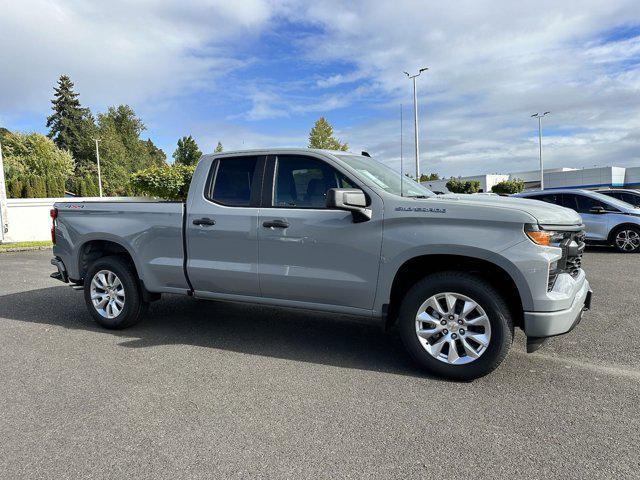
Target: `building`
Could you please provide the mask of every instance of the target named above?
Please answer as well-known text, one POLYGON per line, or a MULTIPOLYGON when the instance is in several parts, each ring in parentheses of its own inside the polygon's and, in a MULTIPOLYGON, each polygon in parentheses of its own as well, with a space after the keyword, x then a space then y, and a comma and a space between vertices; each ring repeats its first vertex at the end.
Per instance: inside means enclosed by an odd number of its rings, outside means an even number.
MULTIPOLYGON (((545 189, 564 188, 589 189, 613 187, 633 188, 640 189, 640 167, 632 167, 628 168, 609 166, 578 169, 564 167, 560 168, 544 169, 544 176, 545 189)), ((522 180, 525 184, 525 190, 534 190, 540 188, 540 170, 516 172, 505 174, 492 174, 461 177, 462 181, 469 181, 476 180, 480 182, 480 192, 490 192, 492 187, 499 182, 507 180, 522 180)), ((434 192, 447 192, 446 185, 448 179, 421 183, 434 192)))

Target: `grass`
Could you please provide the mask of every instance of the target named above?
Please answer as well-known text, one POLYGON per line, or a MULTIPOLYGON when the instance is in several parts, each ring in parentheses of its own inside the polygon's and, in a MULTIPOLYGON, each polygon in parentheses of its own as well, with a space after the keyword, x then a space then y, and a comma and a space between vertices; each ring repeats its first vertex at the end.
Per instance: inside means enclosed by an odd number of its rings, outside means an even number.
POLYGON ((52 241, 25 241, 27 242, 22 242, 6 243, 0 244, 0 252, 7 251, 35 249, 41 248, 52 247, 52 241))

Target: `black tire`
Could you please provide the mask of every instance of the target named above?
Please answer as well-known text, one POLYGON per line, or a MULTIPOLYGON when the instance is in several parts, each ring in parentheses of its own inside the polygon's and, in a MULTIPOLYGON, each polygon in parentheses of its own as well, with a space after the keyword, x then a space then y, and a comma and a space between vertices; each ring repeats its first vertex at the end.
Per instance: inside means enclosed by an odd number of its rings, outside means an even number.
POLYGON ((449 271, 430 274, 413 286, 405 296, 400 306, 398 322, 399 333, 406 348, 414 360, 427 372, 444 378, 462 381, 469 381, 485 375, 497 368, 505 358, 512 343, 514 326, 510 311, 503 297, 486 281, 476 276, 462 272, 449 271), (422 344, 416 332, 416 316, 421 305, 431 297, 445 292, 451 292, 466 296, 475 301, 484 311, 488 318, 491 334, 488 345, 481 355, 469 363, 459 365, 446 363, 432 356, 422 344))
POLYGON ((143 301, 138 282, 138 279, 134 269, 126 260, 118 256, 108 256, 97 259, 89 268, 85 277, 84 284, 84 296, 86 305, 89 312, 97 323, 103 327, 109 329, 123 329, 131 326, 139 322, 146 311, 150 303, 143 301), (91 297, 91 286, 94 276, 102 270, 113 272, 118 278, 124 289, 124 304, 120 312, 112 318, 108 318, 100 314, 98 310, 94 306, 91 297))
POLYGON ((632 225, 624 225, 619 227, 612 233, 611 238, 611 242, 613 246, 618 252, 623 253, 636 253, 640 252, 640 243, 634 246, 632 243, 635 248, 625 249, 625 247, 619 244, 617 240, 618 235, 622 232, 632 232, 640 238, 640 228, 632 225))

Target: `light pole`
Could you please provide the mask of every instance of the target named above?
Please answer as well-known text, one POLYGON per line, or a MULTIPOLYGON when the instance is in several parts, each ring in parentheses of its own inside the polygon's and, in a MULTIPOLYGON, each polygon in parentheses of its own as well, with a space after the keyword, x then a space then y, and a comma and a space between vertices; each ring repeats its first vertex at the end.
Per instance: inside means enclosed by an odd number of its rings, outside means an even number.
POLYGON ((97 168, 98 175, 99 191, 99 196, 102 197, 103 195, 101 176, 100 162, 99 151, 99 142, 100 140, 96 138, 95 141, 96 150, 97 168))
POLYGON ((418 118, 417 91, 416 84, 416 78, 424 71, 428 70, 428 67, 423 67, 418 70, 418 73, 411 75, 408 72, 404 71, 408 78, 412 79, 413 83, 414 109, 414 129, 415 151, 415 159, 416 177, 416 181, 420 181, 419 151, 419 141, 418 118))
POLYGON ((551 112, 547 111, 542 114, 536 113, 530 116, 533 118, 537 118, 539 126, 539 150, 540 172, 540 189, 544 191, 544 170, 542 154, 542 135, 541 124, 542 118, 551 113, 551 112))

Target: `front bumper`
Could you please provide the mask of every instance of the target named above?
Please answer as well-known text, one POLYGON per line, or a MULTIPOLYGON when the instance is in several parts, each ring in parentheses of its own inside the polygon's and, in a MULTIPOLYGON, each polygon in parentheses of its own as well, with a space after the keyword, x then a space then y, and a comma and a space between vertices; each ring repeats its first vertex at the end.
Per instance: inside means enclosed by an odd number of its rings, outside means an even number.
POLYGON ((536 338, 547 337, 563 334, 572 330, 581 320, 583 311, 590 309, 591 303, 592 291, 587 280, 585 280, 582 286, 575 296, 570 308, 562 310, 549 312, 524 312, 524 330, 527 336, 536 338))

